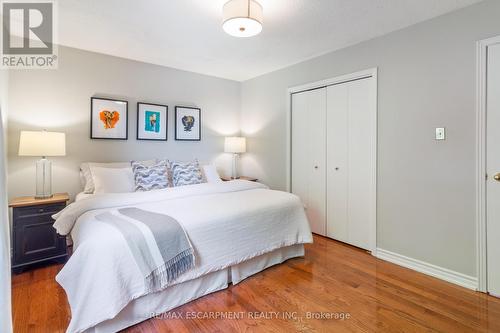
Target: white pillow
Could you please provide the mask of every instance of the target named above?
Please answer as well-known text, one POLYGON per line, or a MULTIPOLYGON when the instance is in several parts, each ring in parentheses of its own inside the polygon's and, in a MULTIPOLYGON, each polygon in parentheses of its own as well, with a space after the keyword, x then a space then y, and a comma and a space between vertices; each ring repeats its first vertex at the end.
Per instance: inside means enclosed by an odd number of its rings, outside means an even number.
POLYGON ((134 179, 134 175, 131 167, 125 168, 118 168, 96 167, 91 166, 91 170, 93 178, 94 187, 95 187, 94 193, 123 193, 134 192, 135 183, 134 179))
MULTIPOLYGON (((85 177, 83 171, 81 171, 81 168, 79 173, 80 183, 81 187, 85 189, 86 184, 87 182, 85 177)), ((83 191, 82 193, 84 193, 83 191)))
MULTIPOLYGON (((114 168, 124 168, 131 167, 130 162, 123 162, 105 163, 101 163, 88 162, 80 164, 80 169, 82 173, 85 180, 84 188, 83 192, 89 194, 93 194, 95 189, 94 185, 93 178, 91 170, 91 167, 114 168)), ((148 160, 140 162, 148 166, 154 164, 157 160, 148 160)))
POLYGON ((211 183, 222 182, 220 176, 217 171, 216 166, 212 164, 208 164, 203 166, 203 172, 206 182, 211 183))

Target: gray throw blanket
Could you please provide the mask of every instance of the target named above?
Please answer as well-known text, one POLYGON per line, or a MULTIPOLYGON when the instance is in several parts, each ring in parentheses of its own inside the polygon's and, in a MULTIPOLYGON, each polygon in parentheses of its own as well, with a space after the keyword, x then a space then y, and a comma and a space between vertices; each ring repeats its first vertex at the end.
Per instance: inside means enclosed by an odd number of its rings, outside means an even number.
POLYGON ((134 207, 121 209, 111 212, 107 212, 97 215, 96 219, 115 227, 124 237, 139 268, 144 275, 146 290, 151 292, 163 289, 180 275, 194 267, 195 263, 194 250, 184 230, 177 220, 169 216, 139 209, 134 207))

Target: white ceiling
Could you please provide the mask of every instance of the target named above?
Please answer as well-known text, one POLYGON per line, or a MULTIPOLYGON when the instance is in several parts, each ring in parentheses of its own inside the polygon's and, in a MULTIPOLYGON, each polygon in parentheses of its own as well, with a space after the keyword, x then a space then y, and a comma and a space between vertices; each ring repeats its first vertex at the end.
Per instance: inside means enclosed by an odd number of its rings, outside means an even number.
POLYGON ((481 1, 477 0, 258 0, 264 8, 264 28, 261 34, 255 37, 238 39, 225 34, 221 27, 222 7, 227 0, 59 0, 59 43, 64 45, 215 76, 241 81, 335 50, 367 40, 481 1))

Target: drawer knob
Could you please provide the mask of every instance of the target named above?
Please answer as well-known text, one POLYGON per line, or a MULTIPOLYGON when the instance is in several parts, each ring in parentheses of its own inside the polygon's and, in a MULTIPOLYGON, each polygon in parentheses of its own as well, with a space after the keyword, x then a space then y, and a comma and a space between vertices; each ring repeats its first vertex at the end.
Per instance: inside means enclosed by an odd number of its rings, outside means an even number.
POLYGON ((39 208, 38 211, 39 213, 43 213, 44 212, 44 208, 39 208))

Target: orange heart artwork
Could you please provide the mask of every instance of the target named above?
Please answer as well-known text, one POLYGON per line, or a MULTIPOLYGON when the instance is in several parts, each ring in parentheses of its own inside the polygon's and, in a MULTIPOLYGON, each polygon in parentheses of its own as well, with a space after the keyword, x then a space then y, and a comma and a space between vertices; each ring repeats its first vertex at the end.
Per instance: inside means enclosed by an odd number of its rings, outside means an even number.
POLYGON ((118 111, 112 111, 104 110, 99 113, 100 117, 100 119, 104 124, 104 128, 107 129, 111 129, 115 128, 116 123, 120 120, 120 115, 118 111))

